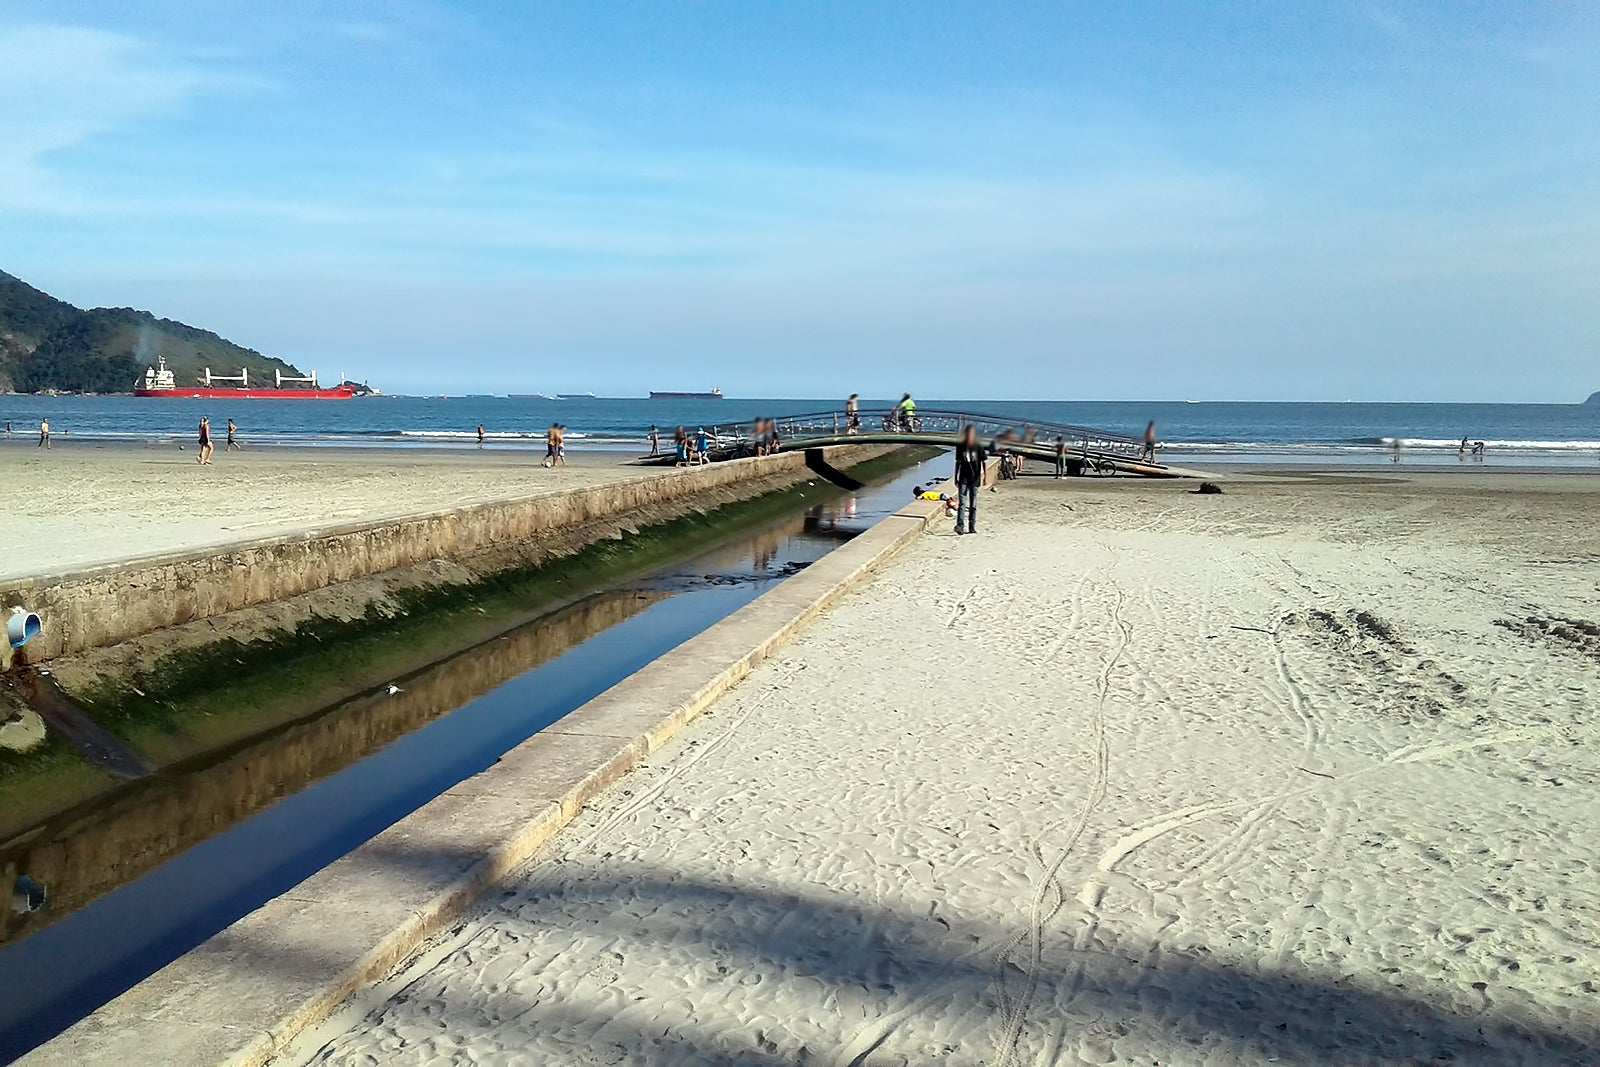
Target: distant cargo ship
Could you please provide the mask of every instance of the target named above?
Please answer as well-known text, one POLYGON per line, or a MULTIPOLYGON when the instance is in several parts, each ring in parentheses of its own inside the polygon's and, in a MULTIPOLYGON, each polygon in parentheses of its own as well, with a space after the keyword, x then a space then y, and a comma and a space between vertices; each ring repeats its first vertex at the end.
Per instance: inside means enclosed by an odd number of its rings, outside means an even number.
POLYGON ((556 394, 556 398, 564 400, 579 399, 591 399, 596 398, 596 394, 592 392, 574 394, 572 393, 566 393, 556 394))
POLYGON ((709 400, 723 400, 723 393, 719 388, 706 392, 650 391, 650 399, 686 399, 709 400))
POLYGON ((319 388, 314 371, 309 377, 299 378, 275 372, 275 386, 251 387, 247 369, 234 376, 214 376, 208 367, 200 383, 192 387, 179 387, 163 356, 158 358, 157 368, 147 368, 143 377, 134 382, 134 395, 140 397, 246 399, 311 399, 348 400, 361 393, 370 391, 344 381, 334 388, 319 388), (239 385, 217 385, 216 382, 237 382, 239 385))

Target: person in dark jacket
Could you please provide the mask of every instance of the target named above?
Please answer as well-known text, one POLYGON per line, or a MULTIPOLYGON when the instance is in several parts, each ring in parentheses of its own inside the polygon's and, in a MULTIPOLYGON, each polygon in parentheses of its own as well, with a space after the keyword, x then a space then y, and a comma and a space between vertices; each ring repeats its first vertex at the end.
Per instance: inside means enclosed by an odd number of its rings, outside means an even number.
POLYGON ((964 430, 961 442, 955 450, 955 467, 954 478, 957 488, 956 534, 975 533, 978 496, 984 481, 987 452, 979 442, 974 428, 969 426, 964 430))

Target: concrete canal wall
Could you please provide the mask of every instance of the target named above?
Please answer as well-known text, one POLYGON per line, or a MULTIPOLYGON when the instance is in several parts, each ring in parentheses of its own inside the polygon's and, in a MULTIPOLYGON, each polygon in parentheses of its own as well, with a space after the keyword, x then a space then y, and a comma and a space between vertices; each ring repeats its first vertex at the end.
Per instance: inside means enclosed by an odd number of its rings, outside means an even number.
MULTIPOLYGON (((24 649, 30 663, 119 644, 141 635, 307 594, 338 584, 439 560, 487 560, 480 573, 565 555, 626 529, 631 515, 654 521, 694 509, 703 501, 713 506, 767 493, 814 477, 801 451, 690 468, 529 498, 492 502, 384 522, 326 527, 299 534, 247 541, 224 548, 141 560, 0 584, 0 606, 24 605, 44 618, 44 631, 24 649)), ((891 446, 851 446, 824 448, 826 462, 842 470, 894 450, 891 446)))
POLYGON ((349 854, 211 938, 17 1062, 28 1067, 65 1063, 117 1066, 133 1055, 161 1062, 261 1067, 306 1029, 320 1023, 361 987, 383 977, 432 935, 444 929, 496 881, 528 860, 588 802, 637 766, 796 634, 806 623, 943 516, 943 504, 916 501, 708 629, 695 640, 692 654, 670 652, 505 754, 495 765, 444 793, 349 854))

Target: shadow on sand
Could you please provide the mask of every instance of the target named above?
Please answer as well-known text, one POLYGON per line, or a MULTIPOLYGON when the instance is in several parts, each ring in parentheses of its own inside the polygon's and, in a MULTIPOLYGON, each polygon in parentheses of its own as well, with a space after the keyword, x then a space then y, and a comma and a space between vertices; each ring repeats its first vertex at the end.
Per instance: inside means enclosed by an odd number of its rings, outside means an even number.
MULTIPOLYGON (((915 912, 863 904, 822 888, 795 894, 739 883, 711 884, 650 867, 585 868, 563 865, 533 868, 476 914, 444 966, 459 968, 452 982, 433 981, 423 974, 379 1008, 392 1045, 397 1030, 407 1038, 397 1058, 461 1054, 470 1046, 496 1057, 534 1046, 565 1048, 575 1062, 721 1064, 1004 1062, 1048 1063, 1087 1036, 1108 1050, 1129 1033, 1158 1035, 1165 1051, 1160 1063, 1277 1061, 1318 1064, 1600 1064, 1600 1019, 1593 1004, 1575 1003, 1572 1026, 1560 1029, 1479 996, 1485 1007, 1468 1015, 1441 1002, 1463 992, 1396 973, 1391 986, 1303 969, 1275 969, 1222 958, 1228 947, 1139 944, 1125 938, 1074 951, 1069 924, 1046 931, 1038 954, 1001 952, 1021 931, 968 921, 925 904, 915 912), (648 985, 612 975, 586 997, 571 992, 585 959, 604 955, 622 961, 630 950, 659 962, 648 985), (792 1001, 772 995, 770 984, 804 983, 792 1001), (803 999, 810 1011, 785 1019, 785 1007, 803 999), (750 1026, 736 1024, 734 1001, 744 1001, 750 1026), (533 956, 561 962, 545 975, 533 956), (651 993, 665 976, 672 997, 651 993), (477 972, 494 964, 494 984, 477 972), (451 992, 471 987, 471 1002, 451 992)), ((301 972, 315 960, 262 958, 252 951, 253 963, 301 972)), ((342 1061, 337 1047, 323 1047, 310 1062, 342 1061)), ((348 1011, 335 1028, 368 1026, 348 1011)))

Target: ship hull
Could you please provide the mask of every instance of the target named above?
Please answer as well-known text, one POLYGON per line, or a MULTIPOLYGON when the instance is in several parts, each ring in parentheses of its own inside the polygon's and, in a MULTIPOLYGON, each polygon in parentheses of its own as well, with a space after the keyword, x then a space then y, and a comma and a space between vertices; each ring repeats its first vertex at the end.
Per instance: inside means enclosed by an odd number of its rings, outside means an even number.
POLYGON ((251 400, 350 400, 356 395, 354 386, 342 386, 330 389, 265 388, 261 389, 200 387, 163 389, 134 389, 134 396, 150 398, 251 400))

